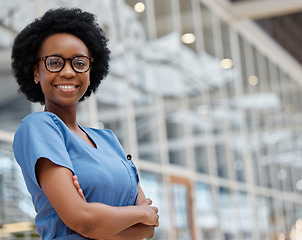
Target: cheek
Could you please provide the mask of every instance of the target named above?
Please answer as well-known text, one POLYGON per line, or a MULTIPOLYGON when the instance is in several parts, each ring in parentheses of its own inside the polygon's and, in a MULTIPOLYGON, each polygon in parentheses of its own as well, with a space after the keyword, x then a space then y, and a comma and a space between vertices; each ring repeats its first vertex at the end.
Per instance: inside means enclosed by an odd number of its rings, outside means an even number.
POLYGON ((49 72, 42 66, 40 66, 38 70, 36 75, 39 81, 39 82, 43 82, 47 81, 47 80, 50 76, 49 77, 49 72))
POLYGON ((41 87, 42 91, 44 94, 44 95, 48 93, 52 90, 52 83, 54 79, 54 77, 47 73, 44 72, 39 75, 39 83, 41 87))

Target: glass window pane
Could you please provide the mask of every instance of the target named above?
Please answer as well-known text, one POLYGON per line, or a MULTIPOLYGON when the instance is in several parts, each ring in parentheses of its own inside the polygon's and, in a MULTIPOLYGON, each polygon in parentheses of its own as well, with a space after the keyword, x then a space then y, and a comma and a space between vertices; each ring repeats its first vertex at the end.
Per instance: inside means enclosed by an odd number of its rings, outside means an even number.
POLYGON ((191 213, 189 202, 189 191, 188 187, 184 184, 178 183, 172 183, 173 208, 174 216, 174 221, 176 232, 176 239, 178 240, 182 240, 191 239, 191 221, 190 217, 191 213))
POLYGON ((29 221, 33 222, 36 214, 33 206, 31 198, 28 192, 19 166, 14 158, 13 153, 12 147, 11 143, 3 142, 0 141, 0 207, 0 223, 11 223, 29 221))
POLYGON ((145 160, 155 162, 160 162, 160 147, 159 145, 160 143, 158 139, 159 138, 158 133, 158 128, 157 123, 156 116, 147 114, 146 113, 141 116, 137 116, 136 119, 136 129, 137 137, 139 152, 139 157, 141 160, 145 160))
POLYGON ((253 208, 251 204, 250 196, 245 192, 242 191, 238 191, 237 194, 236 199, 237 201, 239 219, 240 231, 243 237, 243 239, 252 239, 252 234, 254 227, 254 215, 253 208))
POLYGON ((215 145, 215 149, 217 164, 217 168, 218 176, 223 178, 227 178, 229 177, 228 170, 225 145, 221 144, 217 144, 215 145))
POLYGON ((219 190, 219 212, 221 229, 223 232, 225 239, 231 240, 232 239, 236 239, 235 236, 239 229, 238 228, 238 219, 237 215, 238 213, 238 209, 236 209, 234 202, 233 203, 234 199, 229 189, 224 187, 220 187, 219 190))
POLYGON ((195 161, 196 169, 198 172, 205 173, 209 173, 208 159, 207 154, 207 150, 205 146, 197 146, 193 149, 195 149, 195 161))
POLYGON ((256 198, 256 211, 257 219, 256 224, 257 222, 257 228, 259 229, 260 239, 267 239, 270 225, 270 211, 268 199, 265 197, 260 196, 256 198))
POLYGON ((161 175, 146 171, 140 171, 140 183, 146 197, 152 199, 154 206, 158 207, 159 211, 160 219, 160 226, 156 229, 155 234, 153 238, 156 239, 169 239, 169 232, 171 227, 170 220, 169 208, 168 199, 168 192, 166 186, 163 181, 163 179, 161 175))
POLYGON ((219 223, 217 217, 215 210, 215 205, 213 197, 211 192, 210 185, 205 183, 199 182, 198 181, 195 185, 195 203, 197 211, 197 225, 199 229, 200 234, 204 240, 216 240, 218 236, 219 223))

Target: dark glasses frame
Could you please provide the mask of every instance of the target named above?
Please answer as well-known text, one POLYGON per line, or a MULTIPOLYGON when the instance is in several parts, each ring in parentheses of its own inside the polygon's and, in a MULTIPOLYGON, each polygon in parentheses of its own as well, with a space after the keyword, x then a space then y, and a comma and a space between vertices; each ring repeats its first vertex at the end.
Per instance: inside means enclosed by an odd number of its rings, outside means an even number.
POLYGON ((81 55, 73 57, 74 58, 65 58, 61 56, 57 55, 47 55, 49 56, 45 56, 38 59, 38 61, 43 61, 44 63, 45 68, 50 72, 54 73, 56 72, 60 72, 65 66, 67 60, 71 61, 71 66, 74 71, 78 73, 84 73, 88 71, 91 67, 91 65, 94 61, 94 59, 92 57, 82 56, 81 55), (63 63, 62 68, 56 71, 49 70, 46 63, 48 57, 58 57, 62 59, 63 59, 63 63), (73 61, 75 59, 80 57, 83 57, 88 59, 89 60, 89 64, 88 69, 82 72, 75 69, 74 70, 73 61))

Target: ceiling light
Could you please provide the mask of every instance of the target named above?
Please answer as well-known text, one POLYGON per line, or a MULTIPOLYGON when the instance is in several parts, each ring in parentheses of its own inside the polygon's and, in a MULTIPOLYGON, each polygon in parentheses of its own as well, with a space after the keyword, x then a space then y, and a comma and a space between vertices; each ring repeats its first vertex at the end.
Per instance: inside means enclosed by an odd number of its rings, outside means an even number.
POLYGON ((233 61, 231 59, 225 58, 226 59, 222 59, 220 62, 221 67, 224 69, 229 69, 233 67, 233 61))
POLYGON ((185 44, 191 44, 195 42, 196 38, 194 34, 190 33, 185 33, 187 34, 183 34, 181 38, 181 41, 185 44))
POLYGON ((259 78, 258 77, 253 75, 254 76, 250 76, 248 80, 249 84, 253 86, 256 86, 259 82, 259 78))
POLYGON ((139 2, 134 5, 134 10, 139 13, 140 13, 144 12, 145 8, 145 4, 141 2, 139 2))

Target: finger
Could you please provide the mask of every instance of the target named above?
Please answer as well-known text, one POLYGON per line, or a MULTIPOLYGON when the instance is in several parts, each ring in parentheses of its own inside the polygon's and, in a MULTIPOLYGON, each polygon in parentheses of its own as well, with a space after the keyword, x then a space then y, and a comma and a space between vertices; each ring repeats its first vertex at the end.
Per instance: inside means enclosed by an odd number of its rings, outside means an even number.
POLYGON ((86 199, 81 188, 80 190, 79 188, 78 192, 81 198, 85 201, 86 201, 86 199))
POLYGON ((157 214, 157 220, 154 226, 157 227, 159 227, 159 216, 157 214))
POLYGON ((81 189, 78 181, 74 181, 74 186, 75 186, 77 190, 81 189))
POLYGON ((157 222, 156 227, 159 227, 159 215, 157 213, 157 222))
POLYGON ((80 187, 78 182, 76 180, 74 183, 77 190, 81 198, 86 201, 85 197, 81 188, 80 187))
POLYGON ((79 183, 76 175, 75 175, 71 178, 73 178, 73 182, 75 187, 76 187, 77 190, 80 189, 79 183))
POLYGON ((71 178, 73 178, 73 182, 75 187, 76 187, 76 189, 78 192, 81 198, 85 201, 86 201, 86 199, 81 188, 80 187, 78 180, 76 175, 75 175, 71 178))
POLYGON ((147 198, 146 201, 147 204, 150 205, 152 204, 152 200, 149 198, 147 198))
POLYGON ((158 208, 154 206, 151 206, 152 209, 157 213, 158 213, 158 208))

